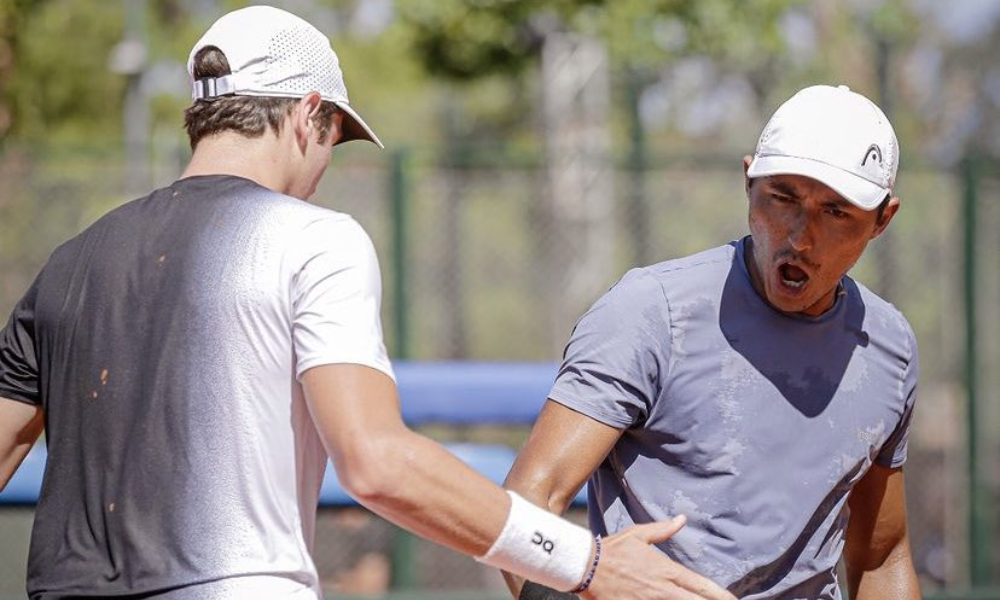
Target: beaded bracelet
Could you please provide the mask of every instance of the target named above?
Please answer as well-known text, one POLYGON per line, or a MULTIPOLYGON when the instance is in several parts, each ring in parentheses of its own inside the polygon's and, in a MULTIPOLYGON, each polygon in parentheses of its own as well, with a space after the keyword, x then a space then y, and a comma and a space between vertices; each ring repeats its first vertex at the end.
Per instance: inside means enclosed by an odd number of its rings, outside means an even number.
POLYGON ((578 594, 588 589, 594 578, 601 554, 601 538, 599 534, 595 538, 595 545, 596 547, 593 562, 586 577, 583 581, 577 588, 573 589, 570 593, 574 594, 578 594))

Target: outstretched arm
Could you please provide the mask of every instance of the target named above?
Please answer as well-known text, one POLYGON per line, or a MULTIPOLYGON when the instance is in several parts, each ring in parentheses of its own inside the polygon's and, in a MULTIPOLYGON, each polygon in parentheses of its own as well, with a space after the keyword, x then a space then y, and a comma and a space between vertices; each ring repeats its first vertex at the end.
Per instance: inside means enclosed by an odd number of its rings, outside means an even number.
POLYGON ((11 478, 39 436, 43 428, 43 412, 40 407, 0 397, 0 490, 4 489, 11 478))
MULTIPOLYGON (((401 419, 395 385, 386 374, 360 365, 340 364, 315 367, 304 372, 302 380, 311 413, 326 447, 333 460, 342 484, 359 502, 385 518, 431 540, 464 553, 480 557, 495 550, 502 533, 507 536, 513 515, 508 494, 459 460, 440 445, 408 429, 401 419)), ((669 600, 674 597, 664 593, 672 563, 662 554, 647 544, 666 539, 680 524, 658 523, 637 527, 608 540, 590 589, 582 595, 598 600, 669 600)), ((520 524, 540 524, 543 529, 558 530, 563 521, 534 507, 536 513, 520 524)), ((580 530, 584 537, 567 536, 583 546, 585 558, 589 563, 594 547, 588 532, 580 530)), ((732 600, 723 590, 696 598, 732 600)), ((512 564, 522 564, 523 556, 512 556, 512 564)))
POLYGON ((440 445, 410 430, 402 421, 395 383, 380 371, 357 365, 339 364, 316 367, 305 372, 302 379, 309 408, 342 484, 359 502, 389 520, 422 536, 466 554, 480 556, 486 553, 503 528, 510 502, 503 490, 469 467, 440 445))
POLYGON ((901 468, 890 468, 874 465, 854 489, 849 499, 850 514, 844 555, 850 598, 857 600, 919 600, 920 592, 911 554, 908 536, 903 472, 901 468))

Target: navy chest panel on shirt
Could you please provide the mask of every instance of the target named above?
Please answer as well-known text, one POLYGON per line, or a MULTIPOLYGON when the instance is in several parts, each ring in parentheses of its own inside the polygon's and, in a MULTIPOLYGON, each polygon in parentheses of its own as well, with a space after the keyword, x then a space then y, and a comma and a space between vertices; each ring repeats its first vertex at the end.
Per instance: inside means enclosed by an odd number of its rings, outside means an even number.
MULTIPOLYGON (((671 370, 645 426, 634 434, 676 458, 686 469, 708 476, 738 476, 751 472, 767 472, 776 478, 793 477, 808 481, 822 472, 829 485, 852 485, 866 471, 900 420, 904 406, 901 394, 902 362, 872 339, 865 321, 865 308, 856 289, 822 320, 804 321, 778 314, 747 293, 746 287, 727 284, 719 301, 711 302, 700 299, 671 305, 671 370)), ((750 486, 762 484, 760 477, 747 477, 750 486)))
MULTIPOLYGON (((712 369, 678 369, 639 436, 655 431, 664 449, 675 454, 689 468, 707 473, 739 475, 749 469, 759 469, 764 460, 772 464, 788 462, 807 470, 832 461, 850 470, 858 461, 871 462, 898 423, 902 408, 897 386, 870 377, 870 370, 875 368, 862 353, 848 364, 837 392, 814 413, 804 413, 781 389, 736 351, 719 349, 712 369)), ((809 375, 805 370, 790 369, 785 371, 789 380, 808 388, 809 375)))

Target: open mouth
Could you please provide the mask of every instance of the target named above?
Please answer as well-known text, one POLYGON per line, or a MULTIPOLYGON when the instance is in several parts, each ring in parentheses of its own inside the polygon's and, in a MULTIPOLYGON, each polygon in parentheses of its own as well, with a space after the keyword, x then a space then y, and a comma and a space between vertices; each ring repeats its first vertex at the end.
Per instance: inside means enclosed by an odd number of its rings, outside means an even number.
POLYGON ((804 270, 797 266, 785 263, 779 266, 779 275, 784 285, 792 289, 800 289, 808 282, 809 276, 804 270))

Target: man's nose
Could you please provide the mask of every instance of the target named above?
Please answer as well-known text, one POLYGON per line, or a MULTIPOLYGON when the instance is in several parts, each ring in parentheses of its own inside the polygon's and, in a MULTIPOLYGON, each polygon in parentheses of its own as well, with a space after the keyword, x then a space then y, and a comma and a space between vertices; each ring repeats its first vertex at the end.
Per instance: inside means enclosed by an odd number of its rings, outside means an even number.
POLYGON ((805 211, 800 211, 793 221, 788 237, 789 242, 793 249, 799 252, 803 252, 812 248, 815 236, 814 225, 808 215, 805 211))

